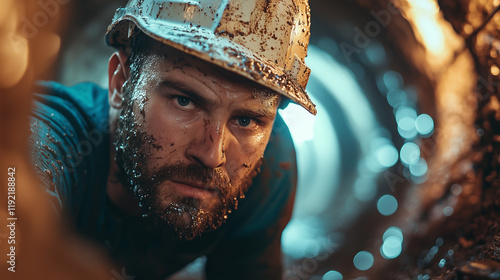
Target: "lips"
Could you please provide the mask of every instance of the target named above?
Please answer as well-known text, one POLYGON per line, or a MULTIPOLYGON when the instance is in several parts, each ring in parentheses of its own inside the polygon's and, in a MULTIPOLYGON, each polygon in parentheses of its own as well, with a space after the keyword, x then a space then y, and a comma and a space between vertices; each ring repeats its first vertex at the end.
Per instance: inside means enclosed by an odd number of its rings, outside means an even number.
POLYGON ((198 182, 194 182, 175 180, 177 181, 169 180, 172 182, 173 186, 180 195, 200 199, 208 199, 214 197, 215 193, 215 188, 211 187, 210 185, 204 184, 198 182))

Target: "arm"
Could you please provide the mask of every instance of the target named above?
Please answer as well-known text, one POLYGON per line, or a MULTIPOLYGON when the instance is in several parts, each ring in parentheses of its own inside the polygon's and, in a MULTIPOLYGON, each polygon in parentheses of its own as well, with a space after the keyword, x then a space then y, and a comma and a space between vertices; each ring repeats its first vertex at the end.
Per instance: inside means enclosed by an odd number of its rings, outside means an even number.
POLYGON ((98 127, 97 123, 89 116, 103 117, 99 114, 102 110, 101 106, 107 106, 100 99, 107 97, 104 93, 86 84, 82 84, 68 88, 55 83, 40 83, 39 93, 33 94, 33 106, 30 116, 30 125, 31 133, 28 139, 28 149, 33 168, 36 173, 56 210, 60 215, 81 213, 79 207, 88 186, 93 186, 101 171, 106 168, 105 161, 96 159, 99 155, 107 153, 107 143, 106 132, 98 127))
MULTIPOLYGON (((35 95, 34 106, 30 116, 30 129, 31 133, 28 139, 28 148, 30 160, 32 164, 33 170, 36 174, 42 185, 43 190, 46 192, 51 203, 58 215, 62 215, 63 204, 69 197, 68 181, 71 169, 66 162, 68 153, 66 145, 71 145, 73 141, 61 138, 63 128, 69 129, 69 125, 60 116, 59 112, 55 111, 51 105, 46 103, 46 96, 42 95, 35 95)), ((52 103, 58 101, 54 99, 52 103)))

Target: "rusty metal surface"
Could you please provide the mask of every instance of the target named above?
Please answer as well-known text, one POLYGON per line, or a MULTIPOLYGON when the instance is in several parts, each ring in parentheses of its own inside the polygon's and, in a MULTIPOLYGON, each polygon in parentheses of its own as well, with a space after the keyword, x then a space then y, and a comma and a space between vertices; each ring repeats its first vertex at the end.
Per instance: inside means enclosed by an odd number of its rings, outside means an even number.
POLYGON ((439 11, 444 19, 441 26, 452 29, 461 39, 461 44, 454 50, 453 57, 446 65, 443 76, 436 80, 436 102, 438 122, 435 151, 432 155, 432 166, 429 180, 410 193, 410 197, 418 197, 419 205, 414 214, 409 213, 403 218, 414 221, 407 223, 412 229, 407 239, 404 257, 383 268, 381 273, 376 276, 385 279, 435 279, 499 279, 500 219, 498 213, 500 207, 499 144, 500 118, 499 87, 500 83, 499 74, 499 42, 500 18, 498 1, 478 0, 454 1, 442 0, 436 1, 439 5, 439 11), (446 206, 453 210, 451 214, 443 216, 443 210, 446 206), (468 74, 463 73, 467 69, 468 74), (436 240, 440 241, 438 246, 436 240))

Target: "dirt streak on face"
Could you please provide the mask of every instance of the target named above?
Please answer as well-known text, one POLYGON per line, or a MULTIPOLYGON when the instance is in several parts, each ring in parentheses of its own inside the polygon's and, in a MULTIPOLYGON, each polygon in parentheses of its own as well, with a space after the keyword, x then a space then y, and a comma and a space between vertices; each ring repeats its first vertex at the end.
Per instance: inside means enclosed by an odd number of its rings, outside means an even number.
MULTIPOLYGON (((278 96, 227 73, 222 74, 208 64, 170 49, 169 55, 165 57, 165 49, 157 47, 143 61, 135 81, 130 80, 124 86, 123 106, 117 123, 115 159, 119 168, 119 177, 123 185, 130 189, 139 201, 144 217, 153 221, 160 227, 177 238, 190 240, 221 226, 243 197, 260 165, 263 153, 268 141, 276 113, 278 96), (178 193, 176 182, 203 184, 212 194, 201 198, 178 193)), ((137 65, 131 65, 132 73, 137 65)))

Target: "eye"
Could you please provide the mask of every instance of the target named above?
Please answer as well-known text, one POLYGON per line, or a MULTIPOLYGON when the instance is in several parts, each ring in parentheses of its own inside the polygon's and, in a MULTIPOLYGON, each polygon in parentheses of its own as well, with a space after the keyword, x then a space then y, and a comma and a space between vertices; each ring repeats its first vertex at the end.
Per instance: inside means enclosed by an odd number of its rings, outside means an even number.
POLYGON ((237 119, 239 125, 243 127, 248 127, 255 121, 252 118, 243 116, 242 117, 238 117, 238 121, 237 119))
POLYGON ((186 107, 191 103, 191 99, 188 98, 184 96, 178 96, 177 98, 177 102, 180 106, 185 107, 186 107))

